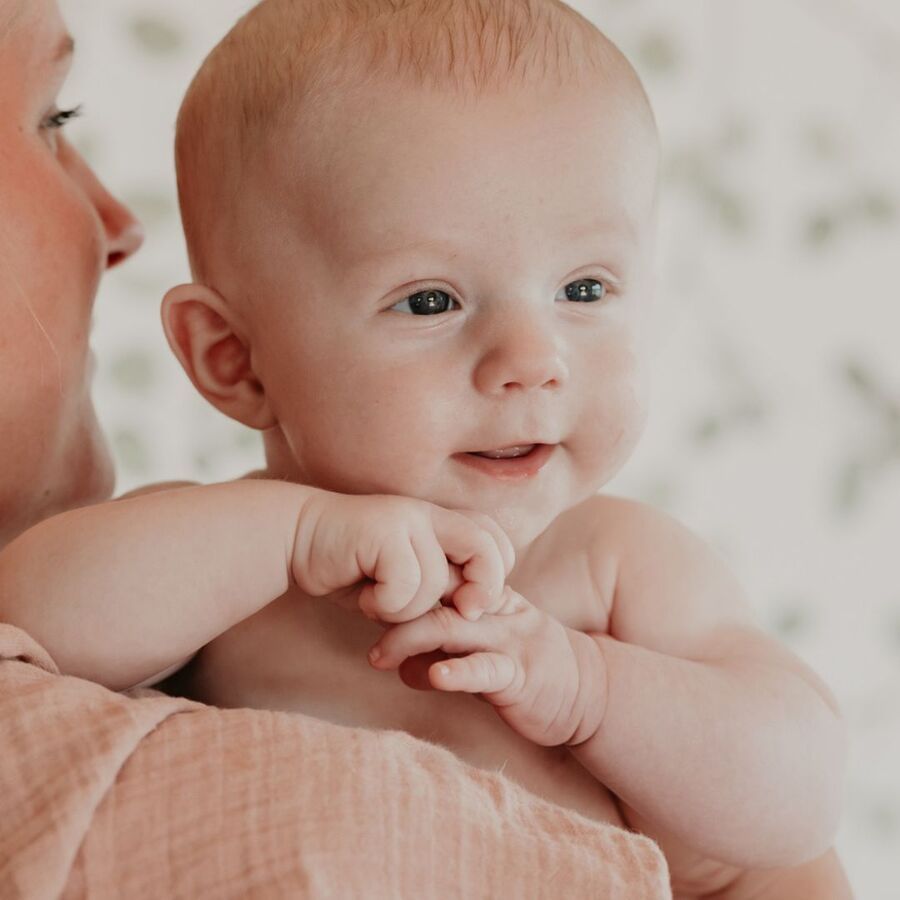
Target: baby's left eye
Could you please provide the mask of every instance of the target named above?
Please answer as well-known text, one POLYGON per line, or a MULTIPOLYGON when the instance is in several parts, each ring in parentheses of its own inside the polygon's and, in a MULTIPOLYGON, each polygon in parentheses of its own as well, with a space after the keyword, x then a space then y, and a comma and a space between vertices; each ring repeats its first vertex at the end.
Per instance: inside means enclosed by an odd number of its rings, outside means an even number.
POLYGON ((608 290, 607 286, 604 282, 593 279, 587 278, 574 281, 565 286, 564 290, 566 299, 575 302, 595 302, 604 299, 608 290))
POLYGON ((444 291, 435 289, 429 289, 424 291, 420 291, 408 296, 390 308, 402 312, 408 312, 420 316, 441 314, 450 310, 458 305, 454 299, 444 291))

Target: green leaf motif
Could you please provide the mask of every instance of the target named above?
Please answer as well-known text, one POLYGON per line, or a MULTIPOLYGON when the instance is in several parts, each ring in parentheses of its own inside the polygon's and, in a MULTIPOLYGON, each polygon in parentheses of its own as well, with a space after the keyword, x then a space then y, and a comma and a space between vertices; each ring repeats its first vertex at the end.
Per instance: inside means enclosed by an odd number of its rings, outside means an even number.
POLYGON ((148 353, 140 351, 133 351, 121 356, 113 362, 111 369, 111 376, 116 385, 126 391, 134 393, 146 393, 152 386, 155 379, 156 370, 153 359, 148 353))
POLYGON ((781 607, 775 613, 772 623, 775 633, 780 637, 786 640, 796 639, 804 636, 810 632, 813 624, 813 612, 808 605, 797 602, 792 602, 781 607))
POLYGON ((163 190, 149 189, 134 189, 127 192, 124 200, 135 212, 139 219, 148 227, 154 227, 167 224, 175 220, 177 216, 177 208, 173 197, 163 190))
POLYGON ((672 36, 661 31, 650 31, 642 36, 638 42, 635 54, 637 67, 644 72, 656 75, 672 76, 679 69, 681 62, 681 55, 672 36))
POLYGON ((169 57, 180 51, 184 43, 182 35, 179 29, 171 23, 158 16, 146 14, 134 17, 131 21, 130 28, 132 36, 138 45, 149 55, 163 57, 169 57))
POLYGON ((150 468, 150 457, 147 445, 139 434, 130 429, 120 429, 113 437, 112 444, 117 460, 131 475, 146 476, 150 468))

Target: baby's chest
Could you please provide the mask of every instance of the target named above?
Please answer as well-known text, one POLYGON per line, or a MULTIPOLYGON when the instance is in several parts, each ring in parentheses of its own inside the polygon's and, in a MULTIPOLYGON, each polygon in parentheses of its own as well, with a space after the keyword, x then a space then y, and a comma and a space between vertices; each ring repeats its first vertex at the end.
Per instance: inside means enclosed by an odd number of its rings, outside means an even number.
MULTIPOLYGON (((488 703, 471 695, 412 690, 393 672, 377 672, 367 663, 367 651, 381 633, 380 627, 356 613, 335 607, 326 600, 301 600, 287 595, 230 631, 205 648, 195 664, 192 694, 199 700, 227 707, 253 707, 295 711, 343 725, 396 730, 445 746, 466 762, 488 770, 501 771, 536 794, 604 821, 621 821, 612 796, 579 765, 565 748, 547 748, 534 745, 511 730, 488 703)), ((543 579, 543 590, 550 588, 550 580, 543 579)))

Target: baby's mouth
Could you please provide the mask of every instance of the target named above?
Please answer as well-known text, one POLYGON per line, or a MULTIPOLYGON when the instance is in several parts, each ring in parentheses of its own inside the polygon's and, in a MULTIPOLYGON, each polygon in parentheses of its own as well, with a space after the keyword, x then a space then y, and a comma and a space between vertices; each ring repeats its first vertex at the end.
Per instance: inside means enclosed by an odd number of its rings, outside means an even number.
POLYGON ((520 444, 492 450, 472 451, 457 454, 454 458, 469 468, 502 481, 516 482, 536 476, 551 457, 557 445, 538 443, 534 444, 520 444))
POLYGON ((527 456, 534 451, 536 447, 541 446, 536 444, 531 444, 527 445, 519 445, 497 450, 479 451, 472 451, 471 455, 479 456, 490 459, 512 459, 527 456))

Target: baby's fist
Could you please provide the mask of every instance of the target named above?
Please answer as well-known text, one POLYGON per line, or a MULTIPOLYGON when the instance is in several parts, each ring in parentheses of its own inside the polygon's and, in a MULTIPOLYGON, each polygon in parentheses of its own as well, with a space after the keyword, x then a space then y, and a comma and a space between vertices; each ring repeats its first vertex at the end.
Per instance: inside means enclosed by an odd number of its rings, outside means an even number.
POLYGON ((294 551, 294 576, 299 586, 311 596, 323 596, 367 579, 359 597, 359 608, 369 617, 390 623, 405 622, 417 618, 443 599, 449 599, 466 617, 475 618, 502 603, 503 584, 515 558, 507 535, 487 516, 477 513, 452 511, 417 499, 385 495, 358 496, 322 492, 312 497, 300 519, 294 551))

